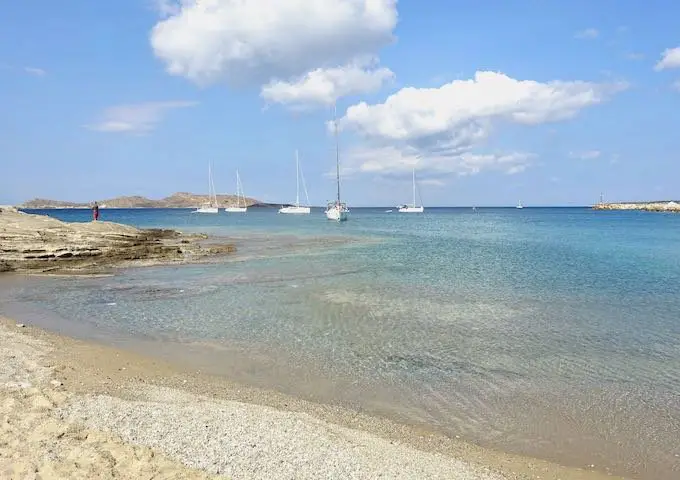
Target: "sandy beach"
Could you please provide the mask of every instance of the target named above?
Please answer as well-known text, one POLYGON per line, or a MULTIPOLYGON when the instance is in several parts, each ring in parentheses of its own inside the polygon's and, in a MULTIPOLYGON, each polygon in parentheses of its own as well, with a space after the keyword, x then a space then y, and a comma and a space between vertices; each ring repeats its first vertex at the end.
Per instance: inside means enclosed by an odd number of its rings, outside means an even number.
POLYGON ((332 406, 312 404, 274 392, 253 389, 125 351, 56 335, 3 318, 0 323, 0 387, 2 422, 0 433, 0 477, 13 479, 96 478, 224 478, 358 478, 479 479, 534 479, 594 480, 614 477, 595 471, 563 467, 543 461, 490 451, 453 439, 332 406))

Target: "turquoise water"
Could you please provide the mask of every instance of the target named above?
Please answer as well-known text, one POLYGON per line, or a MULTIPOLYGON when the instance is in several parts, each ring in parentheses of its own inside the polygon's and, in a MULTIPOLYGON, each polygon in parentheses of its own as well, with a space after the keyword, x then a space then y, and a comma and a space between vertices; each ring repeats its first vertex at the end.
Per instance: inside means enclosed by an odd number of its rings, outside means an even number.
MULTIPOLYGON (((0 313, 40 317, 47 327, 66 329, 72 334, 118 342, 196 364, 200 369, 321 401, 335 402, 429 427, 488 446, 583 466, 592 464, 638 478, 678 478, 680 470, 680 216, 637 212, 604 212, 566 208, 524 209, 432 209, 421 215, 401 215, 378 209, 354 209, 347 224, 328 223, 320 210, 309 216, 284 216, 267 209, 249 211, 246 215, 193 215, 187 210, 102 210, 103 219, 145 227, 168 227, 232 237, 240 250, 234 257, 213 264, 128 270, 110 278, 0 278, 0 313)), ((60 210, 47 213, 68 221, 89 221, 88 211, 60 210)))

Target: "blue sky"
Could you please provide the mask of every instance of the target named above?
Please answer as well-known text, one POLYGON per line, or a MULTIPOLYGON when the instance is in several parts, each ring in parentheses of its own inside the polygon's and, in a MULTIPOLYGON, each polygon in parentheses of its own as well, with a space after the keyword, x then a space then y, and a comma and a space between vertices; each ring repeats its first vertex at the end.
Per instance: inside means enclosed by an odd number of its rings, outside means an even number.
POLYGON ((424 205, 511 205, 521 199, 525 205, 581 205, 595 202, 602 190, 609 201, 678 198, 680 135, 680 50, 680 4, 672 1, 577 1, 523 0, 509 1, 319 0, 313 1, 233 0, 120 0, 116 2, 24 0, 0 5, 0 203, 18 203, 34 197, 87 201, 121 195, 145 195, 156 199, 178 191, 204 192, 208 160, 213 162, 218 192, 234 192, 236 167, 240 170, 246 194, 270 202, 291 202, 295 193, 294 150, 298 149, 313 204, 321 204, 333 196, 334 147, 327 122, 337 101, 344 198, 351 205, 391 205, 409 200, 411 169, 415 168, 424 205))

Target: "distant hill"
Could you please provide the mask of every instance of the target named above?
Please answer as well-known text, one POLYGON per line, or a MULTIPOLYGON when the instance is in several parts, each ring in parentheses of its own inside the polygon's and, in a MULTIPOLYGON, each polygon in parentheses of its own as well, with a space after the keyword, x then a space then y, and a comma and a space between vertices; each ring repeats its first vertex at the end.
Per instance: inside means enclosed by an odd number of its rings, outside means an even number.
MULTIPOLYGON (((194 208, 208 201, 208 195, 200 195, 184 192, 177 192, 168 197, 158 200, 150 199, 140 196, 123 196, 110 199, 98 200, 98 204, 103 208, 194 208)), ((26 202, 19 208, 32 209, 63 208, 91 208, 91 203, 74 202, 37 198, 26 202)), ((237 196, 233 195, 217 195, 217 199, 220 207, 231 205, 236 205, 237 196)), ((278 207, 280 204, 271 204, 263 203, 255 199, 246 197, 246 204, 250 207, 278 207)))

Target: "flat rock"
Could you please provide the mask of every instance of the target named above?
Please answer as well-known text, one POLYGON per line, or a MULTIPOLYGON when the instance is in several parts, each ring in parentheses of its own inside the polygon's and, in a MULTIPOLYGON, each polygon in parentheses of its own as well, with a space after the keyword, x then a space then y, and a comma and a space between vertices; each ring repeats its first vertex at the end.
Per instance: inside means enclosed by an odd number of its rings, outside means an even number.
POLYGON ((17 271, 57 272, 64 271, 96 271, 104 268, 137 262, 154 263, 179 262, 209 255, 234 252, 236 248, 231 244, 203 246, 198 241, 206 239, 204 235, 184 235, 178 231, 161 229, 138 229, 132 226, 100 221, 95 222, 67 223, 48 216, 28 214, 3 207, 0 211, 0 272, 17 271))

